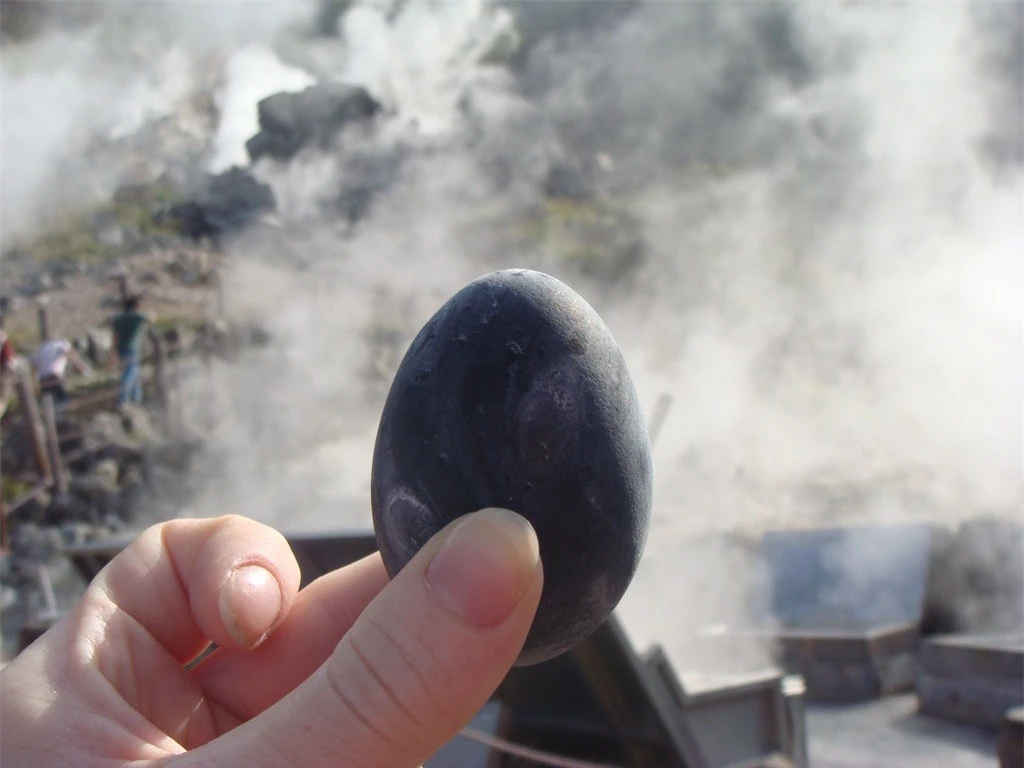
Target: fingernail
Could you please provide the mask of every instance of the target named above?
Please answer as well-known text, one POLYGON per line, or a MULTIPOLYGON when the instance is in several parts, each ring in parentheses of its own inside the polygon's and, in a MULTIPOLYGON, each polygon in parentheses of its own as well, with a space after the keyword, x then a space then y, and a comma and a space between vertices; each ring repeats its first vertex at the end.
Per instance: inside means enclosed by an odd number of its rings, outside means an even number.
POLYGON ((223 624, 237 644, 246 649, 251 649, 259 645, 267 636, 281 609, 282 597, 277 579, 266 568, 251 565, 241 567, 231 573, 220 590, 219 607, 223 624))
POLYGON ((433 557, 425 572, 426 582, 445 608, 467 622, 482 628, 496 627, 507 619, 533 583, 539 561, 539 547, 536 535, 531 525, 519 515, 505 509, 486 509, 467 516, 450 531, 447 538, 433 557))

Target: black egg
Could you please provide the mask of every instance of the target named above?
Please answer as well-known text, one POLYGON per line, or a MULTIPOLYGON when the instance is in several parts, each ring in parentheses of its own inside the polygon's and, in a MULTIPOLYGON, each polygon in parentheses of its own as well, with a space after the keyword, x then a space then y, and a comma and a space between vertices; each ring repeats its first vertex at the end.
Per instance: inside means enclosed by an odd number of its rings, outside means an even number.
POLYGON ((538 535, 545 580, 539 609, 517 665, 542 662, 574 646, 602 623, 621 599, 639 563, 649 524, 653 482, 649 440, 639 402, 623 356, 601 318, 577 293, 551 276, 525 269, 491 273, 469 284, 444 304, 415 338, 400 365, 383 410, 373 457, 371 500, 377 542, 389 574, 395 575, 433 535, 457 517, 485 507, 506 507, 529 519, 538 535))

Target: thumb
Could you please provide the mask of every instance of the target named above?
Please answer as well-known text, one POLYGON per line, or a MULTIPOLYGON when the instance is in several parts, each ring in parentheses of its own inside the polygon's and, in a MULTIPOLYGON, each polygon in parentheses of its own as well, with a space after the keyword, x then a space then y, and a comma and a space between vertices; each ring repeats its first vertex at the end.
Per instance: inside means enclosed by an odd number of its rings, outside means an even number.
POLYGON ((541 594, 543 578, 536 535, 526 519, 506 510, 488 509, 462 517, 440 532, 423 548, 365 610, 327 661, 303 684, 264 713, 184 758, 183 765, 196 758, 196 765, 297 766, 418 766, 460 730, 490 697, 517 658, 533 620, 541 594))

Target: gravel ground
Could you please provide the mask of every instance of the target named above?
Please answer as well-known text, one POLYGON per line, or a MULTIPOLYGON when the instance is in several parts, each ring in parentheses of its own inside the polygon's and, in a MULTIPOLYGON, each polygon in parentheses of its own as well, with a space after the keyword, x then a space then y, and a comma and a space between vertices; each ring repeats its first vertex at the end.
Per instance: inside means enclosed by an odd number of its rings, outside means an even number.
MULTIPOLYGON (((100 324, 117 311, 117 287, 114 279, 92 274, 74 274, 64 278, 59 286, 49 290, 41 297, 33 298, 18 296, 14 307, 6 312, 5 323, 6 329, 17 346, 34 348, 38 340, 38 308, 41 303, 47 306, 52 336, 73 338, 100 324)), ((134 290, 141 290, 144 297, 144 311, 157 318, 191 321, 201 320, 214 309, 217 298, 213 288, 204 284, 185 285, 168 271, 169 266, 202 257, 214 264, 218 257, 198 249, 183 248, 178 250, 139 254, 109 265, 108 271, 113 272, 117 266, 123 267, 134 290)), ((17 282, 10 274, 4 273, 4 294, 14 296, 17 282)))

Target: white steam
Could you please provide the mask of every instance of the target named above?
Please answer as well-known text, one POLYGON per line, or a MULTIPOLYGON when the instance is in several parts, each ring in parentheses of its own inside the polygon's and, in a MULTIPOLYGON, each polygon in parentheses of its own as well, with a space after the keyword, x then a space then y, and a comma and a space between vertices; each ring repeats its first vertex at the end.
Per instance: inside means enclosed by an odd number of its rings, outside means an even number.
POLYGON ((169 159, 182 152, 180 145, 149 146, 144 154, 122 141, 152 122, 170 117, 197 155, 203 152, 209 139, 206 126, 195 114, 191 99, 211 95, 220 76, 221 58, 246 47, 266 48, 308 14, 311 1, 260 3, 258 8, 237 0, 135 3, 128 0, 111 0, 90 6, 89 23, 51 31, 38 38, 6 45, 0 63, 0 94, 4 119, 0 125, 0 153, 3 159, 3 182, 0 186, 0 244, 6 246, 29 235, 64 212, 106 200, 117 184, 126 181, 151 181, 164 171, 169 159), (139 169, 149 163, 157 169, 139 169))
MULTIPOLYGON (((383 396, 401 352, 425 320, 458 286, 487 270, 505 266, 541 266, 573 285, 598 308, 622 346, 647 409, 665 392, 674 402, 655 449, 656 505, 649 550, 621 609, 638 644, 658 639, 685 664, 685 638, 716 622, 749 622, 745 583, 750 550, 710 535, 730 531, 750 540, 766 528, 928 520, 947 524, 983 512, 1020 514, 1024 281, 1020 164, 996 172, 982 151, 989 134, 1006 135, 1006 85, 986 62, 999 44, 968 4, 645 4, 617 26, 535 44, 516 77, 488 60, 510 40, 509 16, 489 3, 409 2, 358 5, 342 17, 342 39, 272 48, 276 31, 296 22, 283 3, 248 5, 253 37, 230 12, 219 25, 212 4, 198 2, 184 18, 167 3, 162 18, 180 26, 190 62, 216 48, 228 61, 216 90, 219 118, 205 167, 216 170, 244 161, 243 143, 255 129, 255 101, 273 91, 325 77, 366 86, 390 111, 374 134, 344 136, 332 154, 303 153, 286 167, 262 161, 256 172, 275 187, 284 228, 278 237, 246 238, 233 249, 225 285, 230 316, 256 318, 274 333, 272 346, 190 383, 200 393, 215 392, 226 427, 210 451, 220 457, 189 515, 241 511, 289 529, 369 525, 369 458, 383 396), (503 252, 485 222, 534 201, 522 193, 552 158, 576 157, 600 189, 641 221, 647 258, 628 284, 584 276, 552 247, 503 252), (314 214, 359 163, 407 149, 410 155, 355 229, 310 224, 314 214), (509 185, 495 184, 491 171, 502 164, 512 169, 509 185)), ((84 66, 16 70, 4 58, 4 230, 43 211, 64 157, 84 150, 73 127, 107 128, 121 97, 134 106, 149 103, 119 79, 84 66)), ((67 49, 84 63, 105 56, 88 35, 67 49)), ((176 102, 154 100, 150 114, 176 102)))
POLYGON ((256 103, 279 91, 300 91, 316 82, 310 74, 296 67, 286 65, 269 49, 257 47, 246 47, 230 55, 225 66, 224 85, 220 93, 220 119, 207 169, 211 173, 220 173, 234 166, 245 166, 250 161, 245 149, 245 142, 259 131, 256 103))

